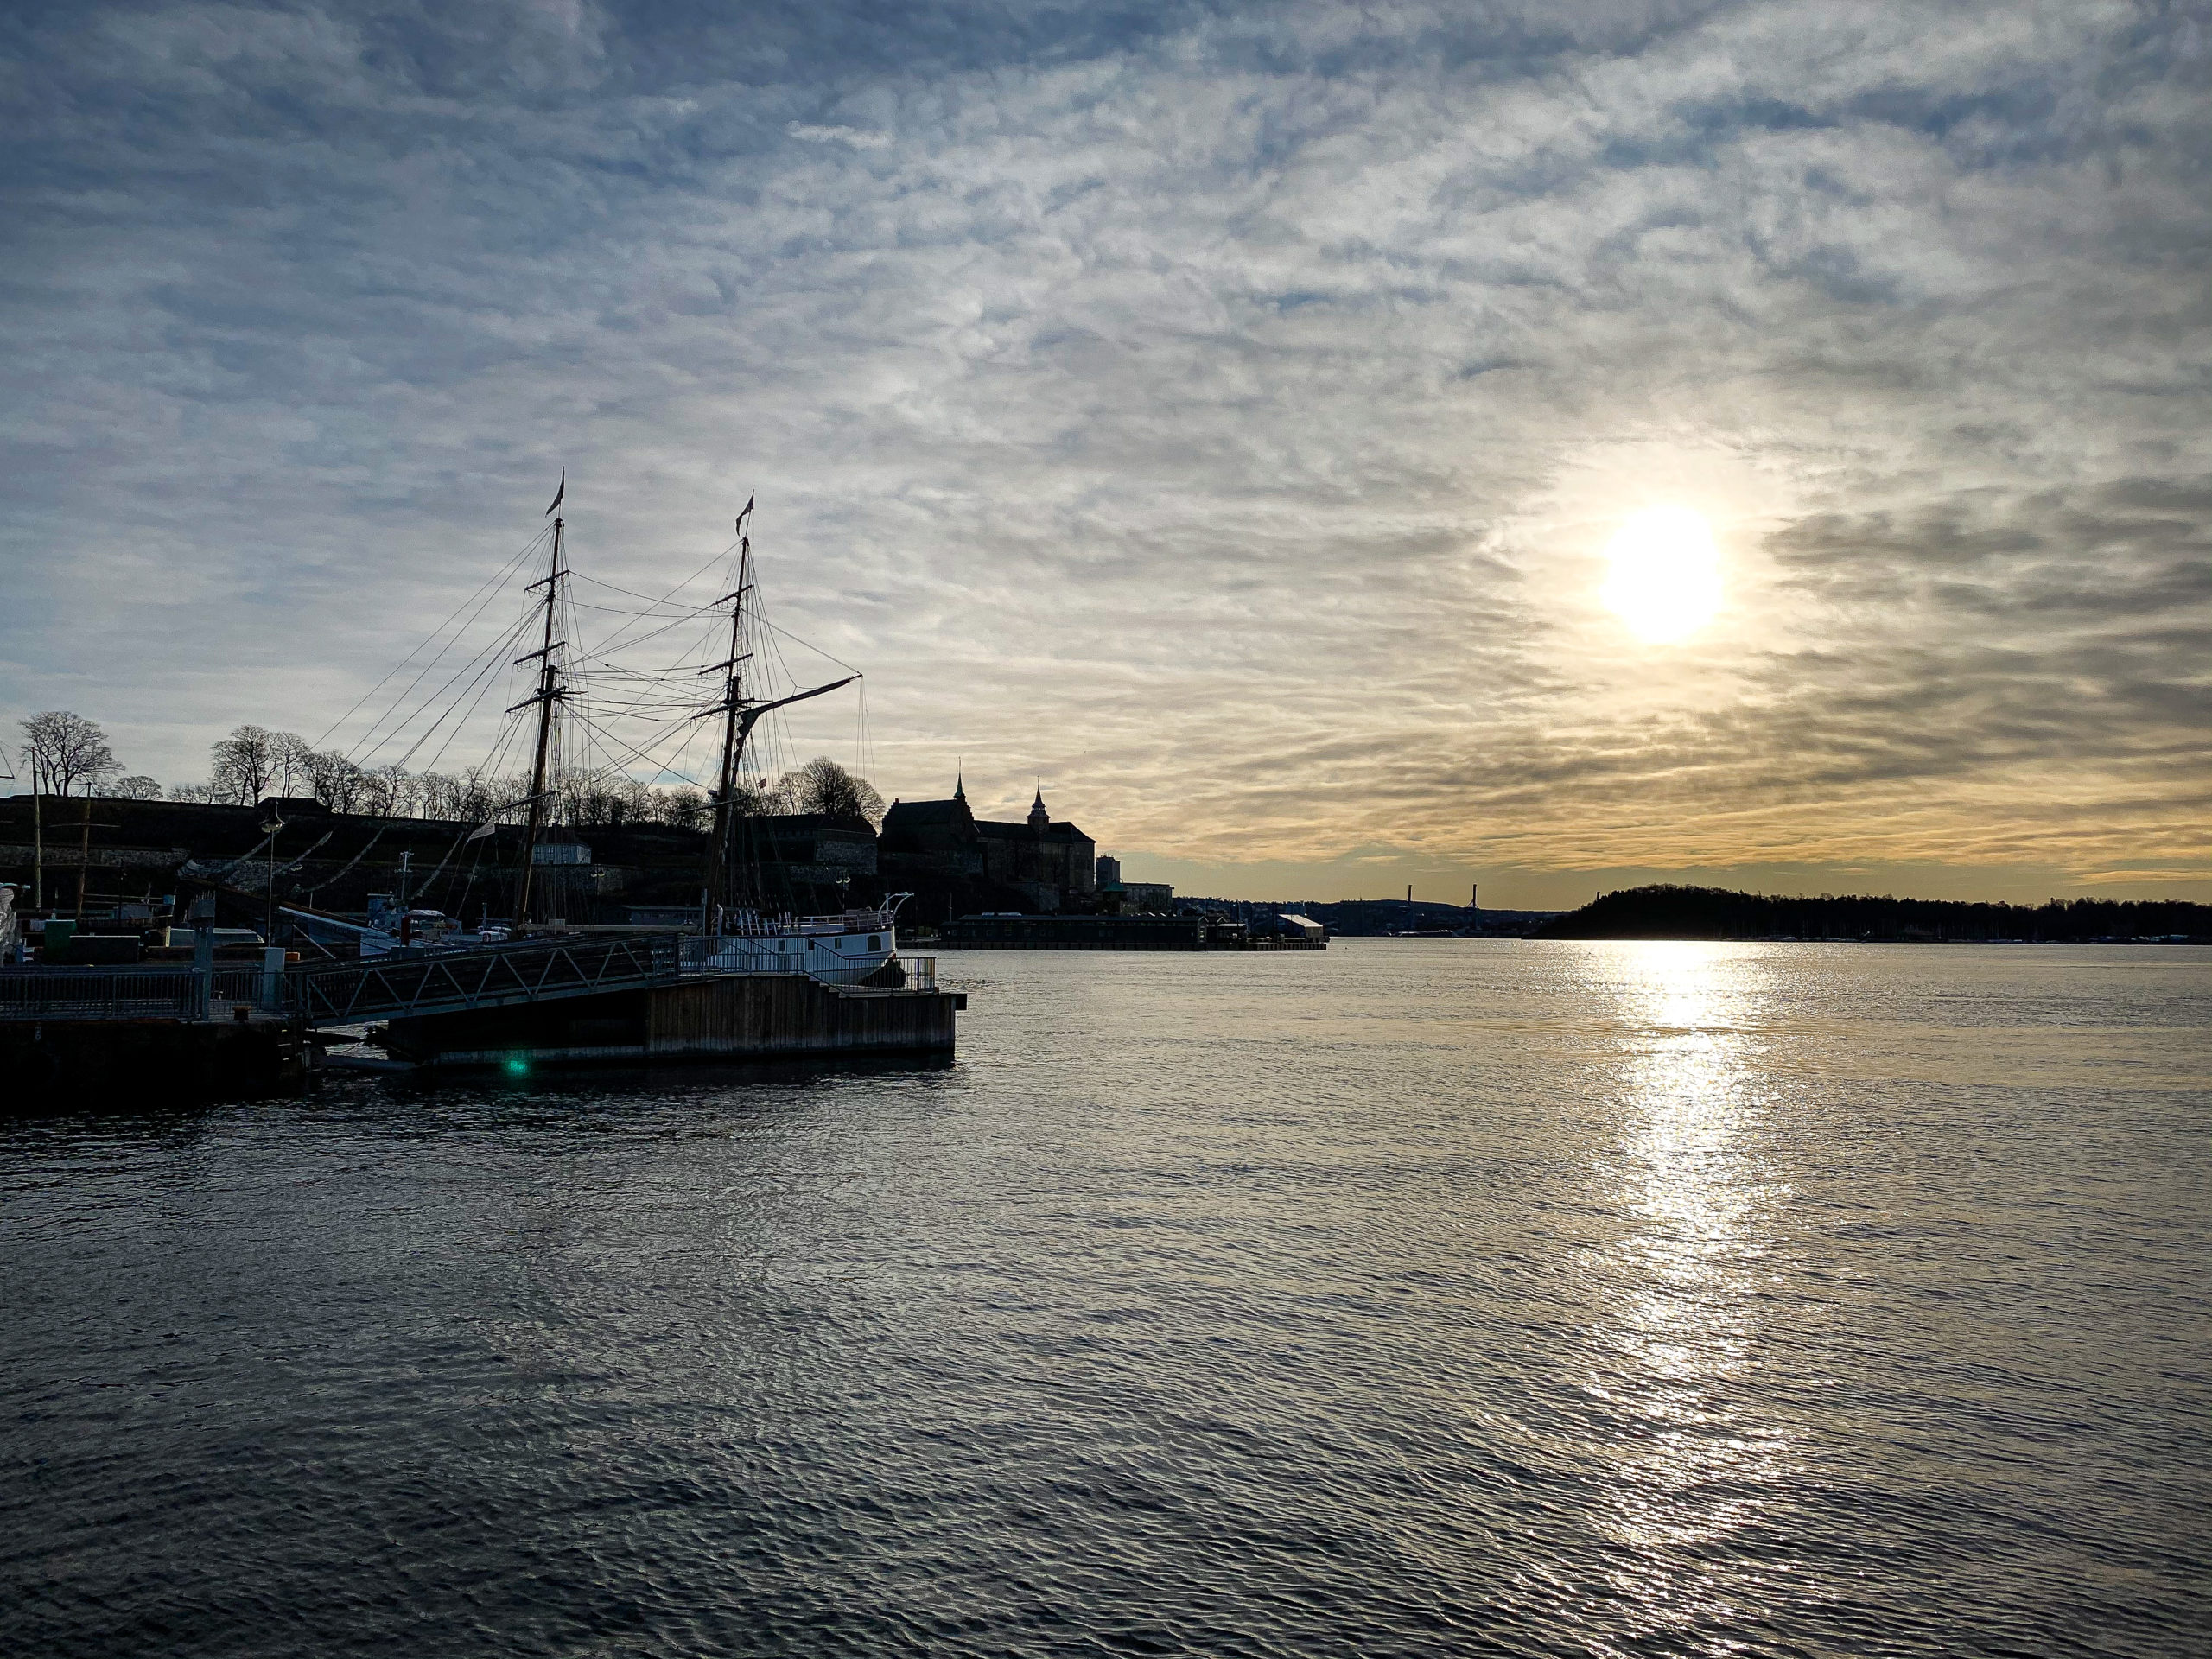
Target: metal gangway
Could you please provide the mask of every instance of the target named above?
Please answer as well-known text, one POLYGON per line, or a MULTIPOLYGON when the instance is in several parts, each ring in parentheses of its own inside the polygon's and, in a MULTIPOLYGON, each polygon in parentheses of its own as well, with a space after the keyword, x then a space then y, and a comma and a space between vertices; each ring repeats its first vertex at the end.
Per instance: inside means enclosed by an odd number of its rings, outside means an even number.
POLYGON ((284 995, 290 1009, 312 1028, 523 1004, 672 983, 683 976, 677 935, 673 932, 609 938, 526 940, 467 950, 405 951, 360 961, 292 968, 285 974, 284 995))
MULTIPOLYGON (((71 969, 0 969, 0 1020, 110 1019, 196 1020, 277 1016, 321 1028, 538 1002, 658 986, 719 974, 702 963, 712 941, 667 931, 645 934, 527 939, 475 948, 402 950, 378 957, 306 965, 282 963, 279 950, 262 967, 71 969)), ((916 957, 906 964, 908 985, 934 988, 934 958, 916 957)))

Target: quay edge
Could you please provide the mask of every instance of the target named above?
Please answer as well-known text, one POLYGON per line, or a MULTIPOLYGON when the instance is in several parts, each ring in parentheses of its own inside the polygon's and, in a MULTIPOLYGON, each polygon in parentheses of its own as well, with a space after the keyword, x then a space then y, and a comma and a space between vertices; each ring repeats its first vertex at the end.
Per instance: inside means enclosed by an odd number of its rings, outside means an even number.
POLYGON ((4 1093, 10 1109, 156 1105, 172 1099, 203 1097, 251 1098, 295 1093, 306 1084, 314 1059, 305 1029, 297 1020, 257 1014, 245 1020, 49 1017, 0 1020, 0 1077, 10 1080, 4 1093))
POLYGON ((803 975, 739 975, 688 979, 668 984, 507 1007, 393 1019, 385 1028, 382 1046, 395 1057, 424 1065, 460 1068, 734 1061, 858 1056, 950 1056, 955 1047, 955 1014, 967 1007, 964 992, 831 985, 803 975))

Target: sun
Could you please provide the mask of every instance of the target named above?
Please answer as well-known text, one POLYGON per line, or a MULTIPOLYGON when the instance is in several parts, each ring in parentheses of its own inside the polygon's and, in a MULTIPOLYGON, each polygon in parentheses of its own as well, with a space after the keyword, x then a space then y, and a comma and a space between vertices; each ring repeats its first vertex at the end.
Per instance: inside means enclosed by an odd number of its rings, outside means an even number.
POLYGON ((1624 522, 1606 549, 1611 568, 1599 595, 1645 643, 1662 644, 1683 640, 1710 620, 1719 607, 1721 594, 1718 552, 1707 522, 1697 512, 1680 507, 1657 507, 1634 513, 1624 522))

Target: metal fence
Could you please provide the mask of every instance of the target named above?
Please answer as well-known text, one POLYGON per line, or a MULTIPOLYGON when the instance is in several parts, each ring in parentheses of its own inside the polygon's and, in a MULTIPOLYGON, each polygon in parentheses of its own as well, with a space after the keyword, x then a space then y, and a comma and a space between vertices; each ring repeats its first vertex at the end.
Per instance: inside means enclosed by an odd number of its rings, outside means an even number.
MULTIPOLYGON (((41 968, 0 972, 0 1019, 189 1019, 201 1016, 199 979, 189 969, 111 970, 41 968)), ((207 986, 207 1010, 219 1019, 235 1007, 261 1007, 264 1003, 264 981, 261 971, 250 969, 224 969, 213 974, 207 986)))

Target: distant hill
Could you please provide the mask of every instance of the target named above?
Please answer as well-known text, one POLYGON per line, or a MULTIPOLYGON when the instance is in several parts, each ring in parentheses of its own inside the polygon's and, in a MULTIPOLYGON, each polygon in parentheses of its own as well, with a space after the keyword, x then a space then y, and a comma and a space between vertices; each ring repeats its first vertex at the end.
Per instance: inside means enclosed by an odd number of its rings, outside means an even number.
POLYGON ((1532 937, 1558 938, 1734 939, 1783 938, 1885 940, 2029 941, 2037 942, 2186 938, 2212 942, 2212 906, 2172 901, 2054 900, 2037 906, 1859 896, 1779 897, 1688 886, 1653 885, 1607 893, 1579 910, 1559 915, 1532 930, 1532 937))

